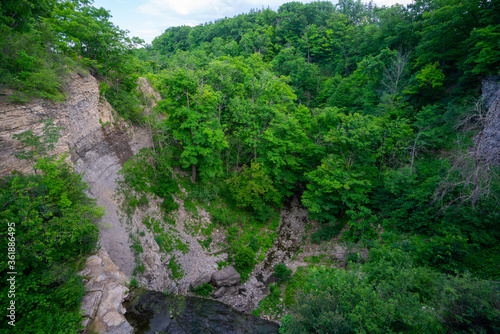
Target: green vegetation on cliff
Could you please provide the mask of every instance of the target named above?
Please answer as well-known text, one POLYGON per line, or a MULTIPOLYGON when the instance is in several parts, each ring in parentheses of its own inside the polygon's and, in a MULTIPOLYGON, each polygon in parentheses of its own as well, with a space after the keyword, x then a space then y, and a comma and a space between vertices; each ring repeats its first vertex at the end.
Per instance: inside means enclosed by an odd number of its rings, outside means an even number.
POLYGON ((33 98, 42 98, 54 101, 62 101, 65 97, 65 88, 69 81, 70 74, 75 72, 81 75, 87 75, 88 71, 102 81, 101 92, 122 116, 136 122, 140 121, 139 110, 140 102, 135 90, 142 65, 133 54, 134 46, 142 41, 137 38, 129 38, 126 31, 121 30, 110 22, 111 15, 106 9, 92 7, 92 0, 65 1, 61 0, 24 0, 22 1, 1 1, 0 6, 0 88, 2 93, 8 95, 10 100, 21 103, 26 102, 33 98))
POLYGON ((66 161, 66 156, 53 156, 49 155, 54 142, 58 140, 58 129, 49 122, 46 123, 43 139, 36 137, 29 131, 17 137, 25 146, 24 152, 19 152, 19 156, 31 160, 35 175, 13 174, 0 180, 0 234, 2 238, 0 249, 5 257, 0 266, 0 273, 4 279, 0 285, 0 304, 3 310, 14 305, 14 318, 3 318, 1 333, 78 333, 82 322, 80 311, 81 300, 85 292, 82 277, 76 273, 84 267, 86 257, 95 248, 98 237, 97 221, 104 213, 84 192, 89 188, 66 161), (6 323, 13 320, 14 327, 6 323))

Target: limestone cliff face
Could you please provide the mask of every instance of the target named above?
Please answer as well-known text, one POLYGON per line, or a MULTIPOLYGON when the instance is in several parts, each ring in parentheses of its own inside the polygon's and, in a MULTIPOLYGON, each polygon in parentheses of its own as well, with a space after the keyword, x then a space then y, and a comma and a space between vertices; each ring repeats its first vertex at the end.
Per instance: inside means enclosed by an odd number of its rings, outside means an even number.
POLYGON ((90 325, 91 331, 99 333, 105 333, 128 334, 134 331, 123 315, 126 311, 121 302, 128 297, 128 289, 125 285, 128 279, 111 260, 105 249, 101 248, 96 255, 89 257, 86 262, 86 268, 78 274, 85 277, 84 281, 87 292, 82 301, 82 307, 85 328, 90 325))
MULTIPOLYGON (((43 126, 40 121, 49 118, 53 118, 55 124, 63 128, 61 132, 62 136, 52 154, 67 152, 76 172, 81 173, 84 180, 91 186, 90 195, 96 198, 98 205, 103 206, 106 214, 100 227, 100 244, 109 251, 105 254, 106 262, 118 266, 112 270, 125 273, 111 284, 106 284, 104 289, 89 292, 90 297, 113 295, 113 303, 104 307, 99 306, 98 301, 92 299, 98 309, 116 309, 114 313, 98 314, 96 322, 100 333, 129 333, 131 329, 123 320, 121 304, 124 293, 127 289, 124 285, 126 277, 130 277, 135 266, 134 257, 130 248, 127 226, 121 222, 117 213, 119 207, 114 197, 118 172, 126 162, 142 148, 151 145, 151 137, 147 130, 130 126, 114 117, 112 108, 107 101, 99 96, 99 82, 91 75, 82 76, 74 74, 70 80, 66 101, 62 103, 51 103, 41 100, 22 105, 9 103, 5 100, 0 100, 0 177, 7 175, 15 169, 24 173, 34 173, 27 161, 19 160, 12 155, 22 147, 12 136, 30 130, 36 134, 41 134, 43 126), (114 289, 122 294, 113 294, 114 289)), ((152 278, 151 285, 159 291, 172 284, 157 254, 146 246, 144 256, 151 258, 147 274, 152 278)), ((153 91, 147 80, 142 80, 140 84, 146 95, 153 91)), ((150 99, 149 108, 154 104, 154 99, 150 99)), ((98 276, 90 279, 97 282, 98 276)))
POLYGON ((485 158, 487 163, 493 165, 500 166, 500 77, 489 77, 482 81, 483 105, 485 109, 487 122, 484 131, 481 147, 481 155, 485 158))

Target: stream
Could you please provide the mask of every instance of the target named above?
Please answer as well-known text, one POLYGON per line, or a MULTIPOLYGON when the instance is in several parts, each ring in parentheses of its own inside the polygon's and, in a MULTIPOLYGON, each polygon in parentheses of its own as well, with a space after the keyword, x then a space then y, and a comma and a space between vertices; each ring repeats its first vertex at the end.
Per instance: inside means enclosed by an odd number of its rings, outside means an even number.
POLYGON ((258 334, 278 334, 279 325, 275 323, 261 319, 255 316, 236 311, 229 306, 217 301, 180 295, 166 295, 160 292, 139 289, 132 292, 130 300, 124 304, 127 310, 125 316, 127 320, 135 329, 134 333, 139 334, 196 334, 200 333, 227 334, 245 333, 258 334))

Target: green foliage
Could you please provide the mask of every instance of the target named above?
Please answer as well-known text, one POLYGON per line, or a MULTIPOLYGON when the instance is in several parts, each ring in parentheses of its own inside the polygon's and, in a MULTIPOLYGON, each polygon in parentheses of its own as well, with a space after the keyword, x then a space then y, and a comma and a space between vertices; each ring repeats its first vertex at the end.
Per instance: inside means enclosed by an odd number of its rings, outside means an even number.
POLYGON ((367 331, 372 332, 462 332, 469 330, 491 332, 498 326, 498 313, 500 309, 498 283, 481 281, 468 275, 462 277, 448 276, 438 273, 426 267, 415 266, 407 240, 390 246, 375 246, 370 253, 370 260, 362 266, 352 266, 350 271, 334 269, 310 268, 306 283, 301 287, 303 292, 297 298, 297 304, 291 308, 290 316, 283 319, 281 332, 286 333, 302 333, 315 332, 319 325, 322 330, 342 333, 367 331))
POLYGON ((134 277, 132 277, 132 278, 128 284, 129 289, 134 289, 139 287, 139 284, 136 278, 134 277))
POLYGON ((331 129, 325 139, 335 147, 334 153, 327 155, 316 169, 306 174, 308 181, 307 188, 302 197, 303 204, 309 208, 312 218, 318 219, 323 222, 336 221, 336 216, 344 213, 348 210, 356 209, 368 203, 368 194, 371 190, 374 173, 373 164, 379 154, 373 148, 378 145, 381 129, 370 117, 357 114, 346 115, 335 109, 332 115, 337 126, 331 129))
POLYGON ((234 253, 236 254, 234 259, 235 263, 235 269, 240 273, 242 281, 246 281, 250 273, 255 265, 255 252, 250 248, 244 247, 237 248, 234 253))
MULTIPOLYGON (((430 332, 451 331, 435 304, 440 280, 449 282, 448 274, 458 275, 470 270, 474 276, 498 280, 498 198, 485 196, 471 207, 460 201, 458 186, 444 194, 439 193, 447 182, 466 183, 465 167, 453 172, 459 152, 473 152, 478 136, 472 131, 457 135, 456 124, 471 101, 478 101, 480 84, 486 75, 498 73, 498 34, 499 10, 497 1, 417 1, 407 6, 380 7, 350 0, 343 0, 334 6, 330 2, 286 3, 277 10, 259 10, 195 27, 172 27, 154 40, 153 44, 136 52, 152 73, 148 76, 163 97, 156 111, 146 120, 154 132, 155 150, 137 170, 136 191, 147 191, 165 199, 165 211, 174 210, 172 170, 176 166, 191 174, 192 185, 183 185, 187 192, 184 207, 195 215, 200 207, 210 212, 213 222, 225 230, 229 255, 244 277, 255 264, 255 252, 262 261, 276 234, 279 207, 298 198, 321 227, 310 238, 315 243, 333 239, 347 225, 341 239, 358 245, 345 254, 351 273, 324 270, 305 286, 305 274, 285 284, 285 303, 292 306, 296 292, 303 289, 297 313, 293 311, 283 327, 297 332, 322 331, 331 327, 333 332, 430 332), (360 247, 370 249, 369 261, 363 254, 360 247)), ((33 54, 25 52, 14 65, 18 77, 28 76, 38 64, 33 54)), ((308 259, 316 266, 334 261, 323 253, 308 259)), ((498 192, 497 170, 491 169, 491 194, 498 192)), ((157 241, 166 249, 174 248, 174 242, 161 235, 157 241)), ((279 308, 278 293, 274 290, 269 303, 279 308)), ((138 192, 133 204, 137 206, 142 202, 138 192)), ((203 232, 207 245, 211 230, 203 232)), ((128 69, 141 67, 130 61, 128 69)), ((113 84, 106 92, 116 92, 113 84)))
MULTIPOLYGON (((25 314, 21 317, 16 317, 16 330, 23 332, 49 333, 58 332, 77 333, 81 327, 80 302, 84 292, 82 280, 77 274, 83 263, 82 259, 95 247, 98 237, 96 222, 103 215, 103 211, 96 206, 95 201, 87 197, 85 193, 87 186, 65 161, 65 157, 57 158, 45 158, 36 158, 35 165, 40 174, 29 176, 15 174, 0 180, 0 233, 3 237, 2 250, 7 254, 8 237, 15 232, 15 257, 11 259, 16 271, 16 314, 25 314)), ((8 292, 9 285, 1 285, 0 304, 5 306, 9 303, 8 292)), ((3 260, 0 271, 6 278, 9 271, 8 262, 3 260)))
POLYGON ((137 207, 145 207, 148 203, 147 195, 155 195, 163 198, 161 206, 164 213, 167 214, 178 209, 179 205, 175 201, 172 195, 178 190, 178 186, 170 171, 163 169, 162 163, 159 161, 152 162, 154 158, 154 151, 151 149, 144 149, 130 160, 125 163, 123 167, 118 173, 121 177, 118 181, 118 194, 121 200, 122 207, 129 217, 134 212, 137 207))
POLYGON ((418 87, 430 87, 434 88, 443 86, 444 74, 436 68, 440 65, 436 62, 435 63, 426 65, 416 76, 418 83, 418 87))
POLYGON ((171 271, 172 277, 175 280, 180 280, 184 276, 184 272, 181 266, 177 260, 175 256, 172 256, 168 264, 167 263, 167 268, 171 271))
POLYGON ((270 284, 269 289, 270 293, 260 302, 258 308, 252 311, 253 315, 261 317, 265 314, 276 318, 282 316, 284 309, 280 299, 281 299, 282 292, 279 285, 270 284))
POLYGON ((445 272, 452 273, 458 273, 463 270, 462 263, 470 251, 465 238, 458 235, 448 235, 441 237, 434 237, 427 242, 420 246, 417 257, 418 260, 422 265, 437 268, 445 272))
POLYGON ((311 241, 316 244, 319 244, 324 241, 328 241, 335 237, 337 237, 342 229, 343 229, 345 225, 344 225, 340 222, 337 223, 332 225, 333 224, 325 224, 321 226, 320 227, 317 231, 311 234, 311 241))
POLYGON ((53 119, 48 119, 43 122, 44 126, 41 135, 35 135, 31 130, 18 134, 13 134, 13 139, 17 140, 22 144, 24 149, 15 153, 15 157, 19 159, 28 160, 33 164, 39 158, 47 157, 50 151, 54 150, 54 146, 58 141, 61 136, 59 132, 63 128, 53 125, 53 119))
POLYGON ((213 222, 222 226, 228 227, 235 223, 234 216, 232 212, 227 208, 224 206, 222 207, 217 207, 211 210, 211 217, 213 222))
POLYGON ((164 211, 166 213, 168 213, 176 210, 179 208, 179 204, 173 200, 175 199, 173 197, 171 194, 167 194, 169 195, 166 195, 162 202, 161 207, 164 211))
POLYGON ((130 239, 132 243, 130 246, 130 247, 134 253, 135 256, 137 256, 144 251, 143 250, 143 249, 140 241, 137 236, 133 235, 135 234, 130 233, 129 236, 130 239))
POLYGON ((210 246, 211 242, 212 244, 213 239, 212 237, 208 237, 208 238, 200 242, 200 243, 203 247, 204 249, 208 250, 210 246))
POLYGON ((198 201, 202 203, 205 203, 209 202, 213 200, 218 196, 219 190, 216 186, 212 186, 209 184, 208 184, 201 186, 202 185, 197 185, 193 186, 187 197, 188 200, 194 200, 198 201))
POLYGON ((280 199, 280 195, 274 187, 271 178, 261 169, 261 165, 257 163, 252 163, 250 168, 244 166, 241 173, 235 175, 227 181, 230 187, 233 196, 238 206, 252 208, 257 213, 262 213, 267 217, 267 212, 266 207, 271 204, 279 203, 280 199))
POLYGON ((115 88, 117 89, 109 89, 105 91, 104 95, 106 99, 117 113, 125 119, 130 121, 135 124, 141 124, 145 122, 143 114, 142 116, 142 111, 139 99, 133 92, 129 92, 125 90, 121 89, 115 88))
POLYGON ((71 72, 83 72, 89 69, 92 73, 112 82, 113 89, 106 92, 112 103, 124 117, 134 120, 139 119, 138 104, 134 99, 133 92, 141 65, 135 61, 132 52, 135 43, 141 42, 136 38, 130 39, 125 31, 121 30, 110 22, 110 13, 103 8, 97 8, 91 5, 91 1, 82 0, 72 1, 24 1, 2 4, 0 8, 0 31, 4 37, 0 42, 1 55, 0 60, 0 84, 2 88, 12 89, 9 99, 15 102, 24 103, 33 98, 41 98, 61 102, 65 97, 64 92, 71 72))
POLYGON ((206 297, 210 296, 214 290, 214 288, 211 284, 207 283, 204 283, 206 284, 201 285, 194 289, 194 292, 198 295, 206 297))
POLYGON ((295 316, 283 321, 283 333, 303 333, 314 332, 321 328, 339 333, 369 332, 374 333, 383 333, 401 330, 410 331, 439 331, 440 329, 436 315, 422 309, 422 305, 409 292, 400 292, 381 286, 375 286, 363 280, 360 272, 349 272, 341 270, 312 269, 304 290, 308 294, 299 296, 294 311, 300 313, 295 316))
POLYGON ((351 252, 347 254, 345 259, 346 263, 359 263, 363 262, 363 258, 361 256, 359 252, 351 252))
POLYGON ((292 270, 286 267, 286 265, 282 263, 280 263, 275 265, 273 275, 277 278, 282 281, 286 281, 289 280, 292 273, 292 270))
POLYGON ((296 296, 299 290, 303 290, 306 281, 307 275, 307 267, 298 267, 295 273, 288 283, 286 283, 283 301, 286 307, 289 308, 296 303, 296 296))
POLYGON ((500 323, 500 286, 498 282, 482 281, 478 280, 467 275, 463 277, 454 277, 449 279, 442 288, 441 292, 438 296, 436 309, 442 316, 444 322, 449 330, 456 333, 475 332, 481 332, 492 333, 498 330, 500 323))

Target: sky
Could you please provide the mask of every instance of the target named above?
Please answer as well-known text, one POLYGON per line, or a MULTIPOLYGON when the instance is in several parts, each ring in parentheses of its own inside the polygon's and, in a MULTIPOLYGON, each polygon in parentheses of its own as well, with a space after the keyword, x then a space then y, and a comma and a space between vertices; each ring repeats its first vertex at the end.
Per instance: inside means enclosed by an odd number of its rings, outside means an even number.
MULTIPOLYGON (((242 13, 246 13, 253 8, 270 8, 276 11, 281 4, 293 1, 294 0, 94 0, 94 7, 103 7, 111 12, 111 21, 121 29, 130 31, 129 37, 135 36, 139 37, 147 43, 151 43, 153 39, 161 34, 169 27, 185 25, 193 26, 225 17, 232 17, 242 13)), ((373 0, 379 6, 389 6, 396 3, 406 5, 412 0, 373 0)), ((299 2, 306 3, 312 2, 315 0, 303 0, 299 2)), ((332 0, 333 4, 338 1, 332 0)))

